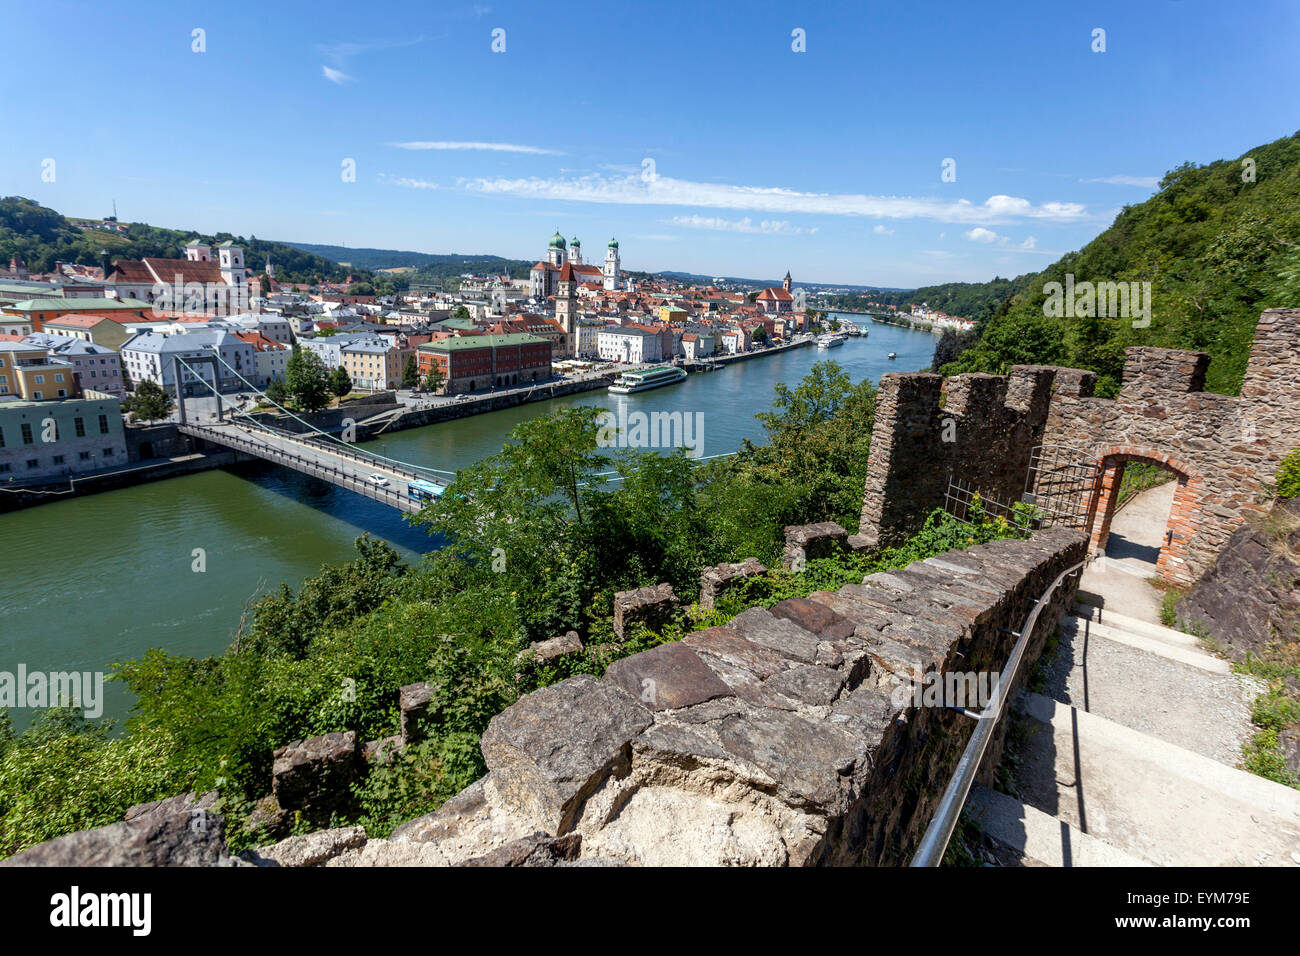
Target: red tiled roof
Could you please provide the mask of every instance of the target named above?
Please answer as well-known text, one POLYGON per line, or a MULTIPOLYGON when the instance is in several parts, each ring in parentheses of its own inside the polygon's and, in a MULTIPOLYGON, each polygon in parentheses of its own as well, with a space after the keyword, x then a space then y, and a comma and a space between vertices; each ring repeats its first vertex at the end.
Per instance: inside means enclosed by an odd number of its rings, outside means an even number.
POLYGON ((53 325, 68 327, 90 328, 104 321, 118 321, 111 316, 83 313, 81 314, 66 314, 44 323, 46 327, 53 325))

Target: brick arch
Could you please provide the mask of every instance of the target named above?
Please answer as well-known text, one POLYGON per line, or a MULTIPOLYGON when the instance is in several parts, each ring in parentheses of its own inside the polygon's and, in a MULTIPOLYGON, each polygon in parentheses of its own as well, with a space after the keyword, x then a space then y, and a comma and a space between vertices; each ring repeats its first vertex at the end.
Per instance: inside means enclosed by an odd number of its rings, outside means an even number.
POLYGON ((1103 446, 1095 452, 1100 465, 1089 521, 1090 549, 1096 552, 1104 552, 1117 504, 1125 466, 1133 461, 1161 466, 1174 473, 1177 485, 1156 567, 1157 572, 1168 581, 1192 584, 1193 576, 1187 561, 1189 544, 1195 529, 1203 483, 1200 475, 1184 460, 1155 448, 1128 444, 1103 446))

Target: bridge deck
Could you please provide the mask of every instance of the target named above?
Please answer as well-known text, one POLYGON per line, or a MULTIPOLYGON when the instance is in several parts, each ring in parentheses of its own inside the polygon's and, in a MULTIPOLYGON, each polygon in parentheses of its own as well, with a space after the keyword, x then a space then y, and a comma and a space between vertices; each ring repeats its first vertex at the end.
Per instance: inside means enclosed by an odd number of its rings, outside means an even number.
POLYGON ((427 475, 372 456, 361 450, 326 444, 303 437, 286 435, 243 424, 223 422, 219 424, 187 424, 179 426, 182 433, 281 465, 326 481, 408 513, 419 512, 423 502, 409 498, 406 486, 411 479, 424 479, 444 487, 447 482, 432 479, 427 475), (379 485, 368 479, 371 474, 380 475, 388 481, 388 485, 379 485))

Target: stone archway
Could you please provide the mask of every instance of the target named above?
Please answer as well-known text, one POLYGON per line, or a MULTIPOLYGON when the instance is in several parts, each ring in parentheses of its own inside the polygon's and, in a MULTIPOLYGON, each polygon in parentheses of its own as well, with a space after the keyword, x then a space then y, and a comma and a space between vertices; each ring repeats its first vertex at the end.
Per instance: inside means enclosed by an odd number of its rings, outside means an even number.
POLYGON ((1125 467, 1133 461, 1160 466, 1173 473, 1177 483, 1155 570, 1166 580, 1179 583, 1192 583, 1193 576, 1188 564, 1188 548, 1194 529, 1202 483, 1200 477, 1182 460, 1152 448, 1130 445, 1118 445, 1100 449, 1096 454, 1101 463, 1088 526, 1090 551, 1104 554, 1112 522, 1119 503, 1120 490, 1125 467))

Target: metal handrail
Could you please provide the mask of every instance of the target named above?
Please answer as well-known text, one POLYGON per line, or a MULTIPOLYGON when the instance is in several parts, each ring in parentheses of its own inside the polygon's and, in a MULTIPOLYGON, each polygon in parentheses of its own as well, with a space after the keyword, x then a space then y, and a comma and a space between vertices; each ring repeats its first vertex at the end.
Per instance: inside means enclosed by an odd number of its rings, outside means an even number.
POLYGON ((938 867, 941 862, 1003 709, 1008 691, 1015 677, 1040 613, 1057 588, 1067 577, 1085 566, 1086 560, 1074 565, 1062 572, 1045 591, 1034 605, 1001 673, 993 698, 978 715, 975 729, 959 761, 917 850, 910 863, 910 867, 938 867))

